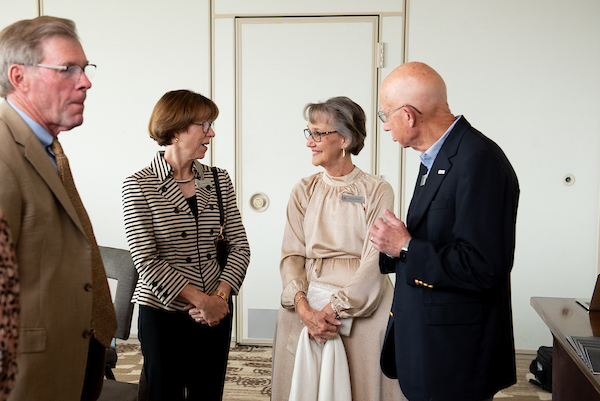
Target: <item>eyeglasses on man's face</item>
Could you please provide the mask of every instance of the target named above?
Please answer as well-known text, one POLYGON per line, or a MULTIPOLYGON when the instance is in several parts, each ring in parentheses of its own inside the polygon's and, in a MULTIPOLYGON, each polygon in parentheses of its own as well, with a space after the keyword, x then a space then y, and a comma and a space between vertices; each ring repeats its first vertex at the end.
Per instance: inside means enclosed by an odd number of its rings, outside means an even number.
POLYGON ((212 122, 208 121, 205 121, 201 122, 192 122, 192 124, 199 125, 201 125, 204 133, 208 133, 210 128, 213 126, 214 121, 212 122))
POLYGON ((312 137, 315 142, 320 142, 322 136, 337 132, 338 131, 320 132, 312 132, 307 128, 308 129, 304 129, 304 135, 307 140, 311 137, 312 137))
POLYGON ((96 70, 97 66, 95 64, 91 64, 87 64, 82 66, 76 64, 65 66, 60 66, 44 64, 21 64, 21 65, 51 69, 57 70, 64 74, 65 78, 69 79, 76 80, 81 76, 82 72, 86 75, 88 79, 92 79, 95 75, 96 70))
POLYGON ((406 104, 399 107, 386 112, 380 111, 379 113, 378 111, 378 116, 383 123, 385 123, 387 119, 387 115, 392 112, 400 109, 405 107, 409 107, 415 110, 417 113, 422 114, 418 109, 413 106, 409 104, 406 104))

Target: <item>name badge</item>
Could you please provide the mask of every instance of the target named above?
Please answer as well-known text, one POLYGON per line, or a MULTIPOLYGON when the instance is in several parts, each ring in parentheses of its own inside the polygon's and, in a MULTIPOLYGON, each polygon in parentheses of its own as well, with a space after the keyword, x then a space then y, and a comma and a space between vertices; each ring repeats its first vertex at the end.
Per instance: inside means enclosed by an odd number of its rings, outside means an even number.
POLYGON ((200 188, 204 188, 210 185, 212 183, 208 180, 202 180, 196 179, 195 182, 196 182, 196 186, 200 188))
POLYGON ((362 196, 354 195, 342 194, 341 196, 341 200, 342 202, 359 203, 364 203, 365 198, 362 196))

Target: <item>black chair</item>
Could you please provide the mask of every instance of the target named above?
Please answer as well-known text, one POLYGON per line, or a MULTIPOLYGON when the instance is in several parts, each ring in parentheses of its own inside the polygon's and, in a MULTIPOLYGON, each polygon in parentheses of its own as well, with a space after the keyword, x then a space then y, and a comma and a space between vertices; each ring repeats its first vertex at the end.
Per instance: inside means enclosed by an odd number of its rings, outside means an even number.
MULTIPOLYGON (((129 251, 121 249, 100 246, 100 251, 107 277, 111 279, 117 279, 117 285, 116 293, 114 297, 114 304, 118 327, 115 335, 115 339, 128 340, 130 332, 134 307, 131 301, 138 277, 136 270, 129 251)), ((112 369, 116 366, 117 358, 116 348, 114 348, 115 340, 113 340, 113 346, 106 351, 106 367, 105 378, 101 394, 98 401, 136 401, 138 393, 138 385, 130 383, 116 381, 112 369)))

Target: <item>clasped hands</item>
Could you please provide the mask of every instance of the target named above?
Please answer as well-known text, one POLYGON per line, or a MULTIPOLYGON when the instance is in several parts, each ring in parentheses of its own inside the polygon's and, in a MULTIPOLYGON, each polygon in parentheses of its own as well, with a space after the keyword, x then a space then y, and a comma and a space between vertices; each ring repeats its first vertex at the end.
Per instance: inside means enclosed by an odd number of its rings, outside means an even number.
POLYGON ((216 295, 214 295, 205 297, 202 307, 191 304, 185 305, 184 310, 188 311, 191 318, 198 323, 205 324, 211 327, 216 326, 229 312, 229 304, 223 299, 216 295))
POLYGON ((314 339, 319 343, 323 343, 334 338, 338 334, 339 326, 342 323, 336 317, 336 315, 331 306, 331 304, 327 304, 321 311, 310 308, 305 297, 297 304, 296 312, 308 330, 309 337, 314 339))
POLYGON ((407 229, 405 223, 398 219, 393 213, 386 209, 384 212, 384 218, 377 218, 374 225, 369 229, 370 239, 374 248, 380 252, 393 257, 398 257, 402 248, 408 239, 411 238, 410 234, 407 229))

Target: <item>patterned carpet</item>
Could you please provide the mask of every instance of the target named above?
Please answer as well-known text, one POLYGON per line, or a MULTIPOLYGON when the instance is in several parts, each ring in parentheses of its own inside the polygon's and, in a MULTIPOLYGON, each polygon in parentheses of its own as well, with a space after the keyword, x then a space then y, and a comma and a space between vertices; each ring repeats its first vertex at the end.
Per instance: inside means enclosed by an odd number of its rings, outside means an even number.
MULTIPOLYGON (((265 401, 270 399, 270 382, 272 349, 268 347, 238 346, 231 348, 229 358, 223 401, 265 401)), ((529 365, 533 357, 526 356, 517 359, 517 383, 495 395, 494 400, 519 401, 547 401, 552 399, 551 394, 530 383, 528 379, 534 377, 529 371, 529 365)), ((129 340, 128 343, 117 343, 117 350, 119 358, 114 372, 117 380, 133 383, 138 382, 142 364, 142 359, 139 344, 129 340)))
MULTIPOLYGON (((237 346, 230 349, 223 401, 244 401, 269 400, 271 392, 270 384, 272 348, 268 347, 237 346)), ((142 365, 142 358, 139 344, 125 343, 117 343, 117 350, 118 356, 117 367, 113 370, 116 380, 132 383, 138 383, 142 365)))

